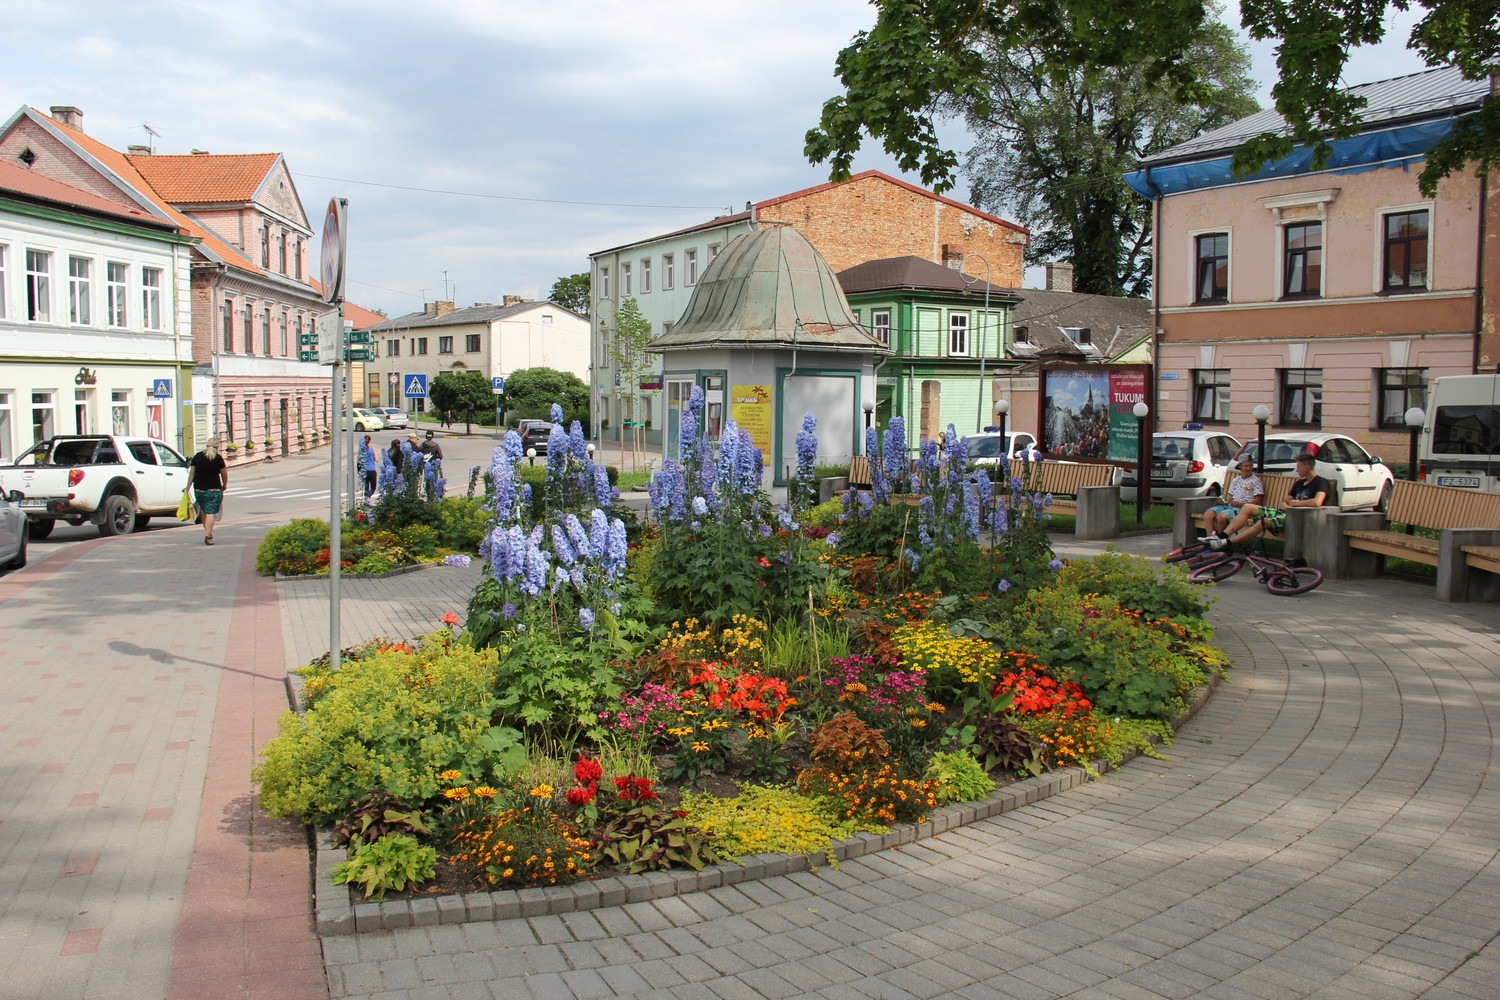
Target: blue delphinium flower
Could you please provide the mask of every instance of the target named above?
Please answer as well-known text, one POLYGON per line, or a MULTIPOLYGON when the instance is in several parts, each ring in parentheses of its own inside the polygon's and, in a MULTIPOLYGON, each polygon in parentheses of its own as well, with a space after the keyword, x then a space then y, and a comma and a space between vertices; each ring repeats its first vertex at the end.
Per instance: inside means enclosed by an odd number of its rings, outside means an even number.
POLYGON ((464 554, 452 554, 444 558, 443 564, 452 567, 467 567, 471 565, 471 557, 464 554))
POLYGON ((569 445, 572 456, 581 463, 587 459, 587 447, 582 426, 580 421, 574 420, 571 425, 569 431, 569 445))
POLYGON ((980 473, 976 473, 974 481, 959 483, 959 488, 962 492, 962 513, 960 521, 962 532, 970 541, 977 541, 979 535, 981 518, 980 505, 980 490, 979 481, 989 481, 980 473))
POLYGON ((567 535, 569 542, 580 560, 597 558, 599 553, 592 550, 590 540, 577 516, 570 511, 562 518, 562 526, 567 535))
POLYGON ((1054 558, 1048 564, 1048 569, 1051 570, 1056 571, 1061 569, 1063 565, 1062 560, 1054 558))
POLYGON ((581 608, 579 611, 580 622, 585 631, 592 631, 595 623, 594 613, 589 608, 581 608))
POLYGON ((1012 586, 1008 579, 1002 578, 997 585, 997 589, 1002 593, 1008 592, 1012 586))
POLYGON ((692 498, 692 510, 695 515, 701 517, 706 515, 708 507, 705 499, 699 495, 692 498))
POLYGON ((838 545, 841 538, 840 534, 837 532, 830 532, 824 539, 825 543, 830 547, 836 548, 838 545))
POLYGON ((562 424, 564 417, 564 411, 560 404, 555 402, 550 405, 549 416, 550 422, 556 425, 562 424))
POLYGON ((919 555, 911 549, 906 549, 903 553, 904 558, 909 560, 911 569, 914 573, 917 571, 920 561, 919 555))
POLYGON ((570 567, 577 561, 573 548, 561 526, 553 523, 551 530, 552 551, 557 560, 565 567, 570 567))
POLYGON ((905 423, 902 417, 891 417, 884 439, 882 459, 883 472, 887 480, 887 488, 896 492, 909 492, 906 487, 909 476, 905 423))
POLYGON ((507 602, 501 607, 501 614, 504 619, 513 619, 518 613, 517 605, 507 602))
POLYGON ((761 539, 768 538, 772 535, 773 530, 769 524, 763 522, 757 526, 756 532, 761 539))
POLYGON ((615 488, 610 484, 606 466, 596 463, 592 467, 594 495, 596 503, 601 507, 610 507, 615 499, 615 488))
POLYGON ((779 526, 786 531, 793 531, 798 530, 799 526, 794 519, 793 512, 788 504, 783 504, 778 508, 777 515, 777 521, 779 526))

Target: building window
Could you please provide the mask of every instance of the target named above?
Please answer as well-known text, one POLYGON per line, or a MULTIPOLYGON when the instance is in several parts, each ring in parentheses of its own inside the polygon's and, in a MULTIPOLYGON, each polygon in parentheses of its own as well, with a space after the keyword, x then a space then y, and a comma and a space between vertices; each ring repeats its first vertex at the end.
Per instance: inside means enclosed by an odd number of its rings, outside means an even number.
POLYGON ((1300 369, 1282 369, 1278 371, 1280 403, 1279 424, 1287 426, 1321 427, 1322 369, 1300 369))
POLYGON ((128 265, 109 261, 106 265, 107 322, 110 327, 123 328, 127 326, 127 314, 126 303, 128 276, 128 265))
POLYGON ((454 341, 452 336, 440 336, 438 339, 438 354, 453 354, 453 349, 454 341))
POLYGON ((695 285, 698 279, 698 260, 696 248, 684 251, 685 263, 685 281, 688 286, 695 285))
POLYGON ((951 356, 968 356, 969 317, 968 313, 950 313, 949 321, 950 329, 949 333, 950 337, 949 352, 951 356))
POLYGON ((130 432, 130 390, 117 390, 111 390, 111 433, 118 436, 128 436, 130 432))
POLYGON ((294 277, 300 280, 303 276, 303 240, 299 236, 295 242, 294 271, 294 277))
POLYGON ((233 353, 233 309, 232 300, 224 299, 222 306, 222 352, 227 353, 233 353))
POLYGON ((641 294, 650 293, 652 289, 652 261, 649 257, 640 261, 640 276, 641 294))
MULTIPOLYGON (((7 314, 7 292, 8 282, 7 278, 8 246, 0 244, 0 318, 4 318, 7 314)), ((7 443, 0 439, 0 447, 7 443)))
POLYGON ((1322 261, 1321 222, 1310 222, 1285 226, 1284 275, 1284 297, 1318 297, 1321 293, 1321 267, 1322 261))
POLYGON ((1425 291, 1428 287, 1429 214, 1427 210, 1422 210, 1385 215, 1384 277, 1383 290, 1388 292, 1425 291))
POLYGON ((161 308, 162 269, 143 267, 141 272, 142 276, 142 295, 143 323, 146 329, 156 331, 162 330, 161 308))
POLYGON ((675 256, 670 254, 664 254, 662 260, 662 286, 663 290, 672 290, 674 286, 675 277, 674 273, 675 269, 675 256))
POLYGON ((628 263, 620 264, 621 268, 621 293, 625 296, 629 296, 633 294, 632 283, 632 265, 628 263))
POLYGON ((547 314, 543 313, 540 318, 540 324, 549 325, 553 323, 554 318, 552 314, 547 314))
POLYGON ((288 314, 284 311, 279 318, 279 329, 280 353, 283 357, 288 356, 288 314))
POLYGON ((271 346, 272 332, 272 310, 268 307, 264 309, 262 333, 263 332, 262 346, 264 355, 268 357, 272 354, 271 346))
POLYGON ((400 357, 400 339, 387 339, 386 348, 386 357, 400 357))
POLYGON ((468 334, 465 339, 466 348, 465 346, 466 353, 479 353, 481 349, 481 339, 479 334, 468 334))
POLYGON ((263 268, 269 269, 270 265, 270 238, 268 226, 263 226, 260 230, 261 253, 262 265, 263 268))
POLYGON ((279 271, 283 274, 287 273, 288 242, 286 233, 283 230, 279 235, 279 271))
POLYGON ((1073 343, 1080 346, 1092 344, 1092 339, 1091 328, 1067 327, 1060 328, 1065 336, 1073 343))
POLYGON ((871 310, 871 331, 875 338, 885 345, 890 345, 890 310, 871 310))
POLYGON ((1426 368, 1386 368, 1377 370, 1378 396, 1379 403, 1378 424, 1382 428, 1406 429, 1404 414, 1410 407, 1426 407, 1427 372, 1426 368))
POLYGON ((245 354, 250 355, 254 353, 254 313, 252 305, 247 302, 244 311, 244 338, 245 354))
POLYGON ((1195 303, 1228 301, 1228 273, 1229 235, 1225 233, 1216 233, 1196 236, 1196 270, 1195 303))
POLYGON ((1230 371, 1226 369, 1199 369, 1192 372, 1193 388, 1193 420, 1201 422, 1226 423, 1229 419, 1230 395, 1230 371))
POLYGON ((414 355, 428 355, 428 338, 422 337, 417 339, 416 337, 414 355))
POLYGON ((26 250, 27 314, 28 320, 39 322, 50 322, 50 272, 51 254, 42 251, 26 250))
POLYGON ((1029 327, 1023 325, 1014 328, 1014 342, 1018 344, 1025 344, 1030 342, 1029 337, 1029 327))
POLYGON ((32 405, 32 430, 34 443, 54 437, 54 394, 50 391, 35 391, 31 393, 32 405))
POLYGON ((708 258, 711 263, 718 256, 721 249, 721 244, 710 244, 708 247, 708 258))
POLYGON ((599 267, 599 281, 601 293, 601 298, 608 299, 610 286, 610 269, 607 267, 599 267))
POLYGON ((90 301, 91 297, 91 260, 85 258, 69 257, 69 322, 78 325, 87 325, 91 323, 90 301))

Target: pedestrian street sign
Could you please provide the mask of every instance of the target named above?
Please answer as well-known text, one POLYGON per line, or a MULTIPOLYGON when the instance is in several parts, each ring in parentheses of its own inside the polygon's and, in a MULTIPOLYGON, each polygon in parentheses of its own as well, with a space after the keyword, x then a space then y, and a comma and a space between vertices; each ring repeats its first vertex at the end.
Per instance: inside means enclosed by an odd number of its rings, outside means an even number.
POLYGON ((351 362, 367 362, 373 359, 370 347, 367 345, 356 345, 345 348, 345 360, 351 362))
POLYGON ((310 349, 299 350, 298 355, 299 362, 319 362, 319 352, 315 346, 310 349))
POLYGON ((158 378, 153 380, 151 395, 154 398, 171 398, 173 394, 171 379, 167 378, 158 378))
POLYGON ((352 345, 366 345, 370 343, 370 335, 368 331, 349 331, 347 335, 348 343, 352 345))
POLYGON ((427 374, 409 374, 404 377, 404 398, 425 398, 427 394, 427 374))

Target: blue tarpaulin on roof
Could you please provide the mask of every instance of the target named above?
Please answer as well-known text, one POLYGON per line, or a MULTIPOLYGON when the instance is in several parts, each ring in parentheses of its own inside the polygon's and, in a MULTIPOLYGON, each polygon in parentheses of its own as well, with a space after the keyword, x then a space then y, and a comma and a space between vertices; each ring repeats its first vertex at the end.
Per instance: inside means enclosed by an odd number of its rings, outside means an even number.
MULTIPOLYGON (((1126 174, 1125 180, 1137 193, 1148 199, 1234 183, 1269 179, 1313 172, 1311 147, 1299 147, 1292 154, 1244 178, 1236 178, 1231 169, 1231 157, 1223 157, 1202 161, 1155 166, 1126 174)), ((1435 121, 1369 133, 1331 143, 1332 149, 1325 171, 1344 174, 1357 173, 1382 167, 1398 166, 1421 159, 1432 146, 1451 131, 1453 119, 1435 121)))

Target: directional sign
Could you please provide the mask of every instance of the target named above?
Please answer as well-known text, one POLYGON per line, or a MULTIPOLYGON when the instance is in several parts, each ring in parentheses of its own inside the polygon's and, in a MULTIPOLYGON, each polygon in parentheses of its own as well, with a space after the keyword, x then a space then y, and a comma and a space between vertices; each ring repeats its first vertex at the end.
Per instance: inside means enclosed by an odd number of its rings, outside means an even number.
POLYGON ((319 362, 319 351, 315 348, 308 350, 299 350, 298 355, 299 362, 319 362))
POLYGON ((493 390, 496 394, 503 392, 505 381, 503 377, 496 376, 492 378, 492 386, 493 390))
POLYGON ((350 331, 347 335, 348 344, 355 345, 370 344, 370 334, 366 331, 350 331))
POLYGON ((299 347, 310 347, 315 349, 318 345, 319 341, 318 334, 315 332, 298 333, 298 341, 299 347))
POLYGON ((153 379, 151 392, 151 396, 155 398, 171 398, 173 394, 171 380, 166 378, 153 379))
POLYGON ((334 364, 338 359, 338 351, 342 335, 342 309, 333 309, 319 315, 317 319, 317 331, 319 355, 318 360, 321 364, 334 364))
POLYGON ((404 398, 425 398, 427 394, 427 374, 409 374, 404 377, 404 398))
POLYGON ((369 346, 352 346, 345 349, 345 360, 350 361, 367 362, 373 359, 369 346))

